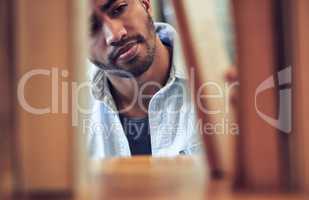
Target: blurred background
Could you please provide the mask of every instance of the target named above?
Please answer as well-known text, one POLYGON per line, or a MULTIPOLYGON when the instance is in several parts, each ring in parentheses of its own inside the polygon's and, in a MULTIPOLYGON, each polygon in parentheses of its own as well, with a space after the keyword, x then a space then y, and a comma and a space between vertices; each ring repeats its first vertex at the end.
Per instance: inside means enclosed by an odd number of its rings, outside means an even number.
MULTIPOLYGON (((207 146, 205 156, 216 156, 219 168, 223 173, 224 186, 214 187, 205 186, 207 194, 231 192, 231 196, 225 196, 217 199, 235 199, 234 193, 247 194, 246 199, 254 198, 259 194, 270 194, 267 199, 276 194, 282 195, 276 199, 306 199, 309 192, 309 125, 307 117, 309 113, 308 75, 309 29, 309 0, 208 0, 178 1, 184 8, 183 12, 174 9, 177 1, 167 0, 152 0, 154 17, 156 21, 166 22, 173 25, 182 37, 182 30, 176 14, 184 14, 188 22, 192 44, 195 51, 204 82, 209 81, 228 89, 221 97, 212 99, 207 102, 210 108, 220 111, 212 117, 212 122, 222 126, 218 134, 211 136, 215 143, 213 151, 208 151, 207 146), (236 102, 228 99, 232 93, 236 102), (238 83, 230 91, 231 83, 238 83)), ((87 57, 88 9, 88 0, 57 0, 33 1, 19 0, 0 0, 0 7, 0 133, 0 199, 6 199, 39 196, 70 199, 76 196, 85 199, 84 194, 89 193, 91 176, 90 163, 87 157, 84 143, 86 135, 83 122, 89 116, 76 111, 76 104, 85 109, 91 106, 89 89, 80 84, 89 81, 87 57), (30 107, 36 108, 36 114, 29 112, 30 107), (25 77, 29 76, 36 70, 29 82, 25 77)), ((186 168, 178 168, 178 176, 198 176, 198 174, 185 173, 186 168)), ((217 87, 207 87, 207 94, 218 95, 217 87)), ((185 64, 188 58, 185 53, 179 60, 185 64)), ((207 173, 208 168, 202 168, 207 173)), ((170 189, 171 193, 178 191, 170 189)))

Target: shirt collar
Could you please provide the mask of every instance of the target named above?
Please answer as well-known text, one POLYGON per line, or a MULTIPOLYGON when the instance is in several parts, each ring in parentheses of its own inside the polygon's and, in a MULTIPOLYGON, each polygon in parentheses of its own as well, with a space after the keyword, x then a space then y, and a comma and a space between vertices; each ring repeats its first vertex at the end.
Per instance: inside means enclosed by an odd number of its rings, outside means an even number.
MULTIPOLYGON (((186 68, 184 66, 183 60, 183 56, 180 44, 178 35, 174 28, 170 25, 165 23, 160 23, 155 23, 155 28, 156 32, 163 44, 171 48, 173 53, 172 54, 172 62, 171 66, 170 75, 168 81, 169 82, 175 79, 182 79, 186 80, 188 77, 186 71, 185 73, 186 68)), ((111 106, 115 108, 115 106, 112 100, 112 96, 109 87, 108 81, 104 71, 100 69, 93 64, 89 62, 89 65, 91 65, 91 71, 92 93, 93 97, 98 100, 101 100, 108 103, 111 106)))

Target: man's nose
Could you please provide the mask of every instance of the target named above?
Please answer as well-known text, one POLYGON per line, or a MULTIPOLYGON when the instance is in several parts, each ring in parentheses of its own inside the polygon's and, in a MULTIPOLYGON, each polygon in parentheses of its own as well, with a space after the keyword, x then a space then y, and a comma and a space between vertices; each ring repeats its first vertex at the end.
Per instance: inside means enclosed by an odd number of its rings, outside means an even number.
POLYGON ((121 41, 123 39, 127 36, 127 31, 125 27, 123 26, 122 22, 118 21, 114 20, 116 21, 111 21, 107 23, 104 24, 103 29, 104 33, 106 37, 106 41, 107 45, 110 45, 115 46, 117 42, 121 41))

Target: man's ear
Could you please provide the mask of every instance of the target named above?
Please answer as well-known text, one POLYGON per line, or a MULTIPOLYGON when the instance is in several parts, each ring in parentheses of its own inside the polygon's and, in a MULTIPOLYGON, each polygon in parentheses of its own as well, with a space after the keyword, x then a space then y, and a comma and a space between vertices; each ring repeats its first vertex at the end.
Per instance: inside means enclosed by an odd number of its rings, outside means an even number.
POLYGON ((149 14, 151 14, 152 9, 151 5, 151 1, 150 3, 151 0, 140 0, 142 4, 142 5, 149 14))

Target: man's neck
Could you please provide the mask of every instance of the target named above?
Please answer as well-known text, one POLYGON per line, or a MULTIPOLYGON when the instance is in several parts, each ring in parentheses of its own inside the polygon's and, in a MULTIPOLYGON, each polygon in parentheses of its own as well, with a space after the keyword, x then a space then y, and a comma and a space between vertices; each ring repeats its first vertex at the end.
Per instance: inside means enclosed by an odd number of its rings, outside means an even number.
POLYGON ((164 86, 169 76, 170 69, 171 63, 171 53, 167 47, 162 43, 158 36, 156 38, 156 48, 154 60, 152 64, 146 72, 142 75, 134 80, 115 76, 108 76, 109 79, 112 85, 112 91, 114 99, 118 109, 123 109, 128 106, 132 106, 131 113, 127 115, 133 115, 137 117, 146 116, 146 109, 140 109, 142 102, 143 108, 148 108, 148 105, 151 98, 160 88, 164 86))

